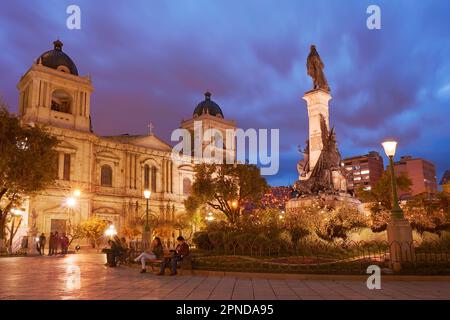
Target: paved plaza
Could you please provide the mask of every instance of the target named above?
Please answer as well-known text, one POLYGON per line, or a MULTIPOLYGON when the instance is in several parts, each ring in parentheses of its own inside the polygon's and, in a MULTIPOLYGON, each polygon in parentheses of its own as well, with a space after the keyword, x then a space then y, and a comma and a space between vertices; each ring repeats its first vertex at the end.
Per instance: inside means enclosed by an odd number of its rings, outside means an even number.
POLYGON ((28 257, 0 258, 0 299, 131 299, 135 300, 156 299, 218 300, 241 299, 377 299, 450 299, 450 282, 444 281, 382 281, 382 290, 367 290, 365 280, 307 280, 251 278, 228 276, 185 275, 160 277, 150 273, 139 275, 139 269, 122 266, 117 268, 104 267, 105 257, 100 254, 77 254, 64 257, 28 257))

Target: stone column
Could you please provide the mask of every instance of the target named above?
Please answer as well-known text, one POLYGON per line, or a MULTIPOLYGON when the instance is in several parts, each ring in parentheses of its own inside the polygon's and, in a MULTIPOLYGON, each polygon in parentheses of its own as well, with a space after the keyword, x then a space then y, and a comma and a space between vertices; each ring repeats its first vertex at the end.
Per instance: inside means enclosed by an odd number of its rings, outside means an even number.
POLYGON ((413 262, 415 258, 414 246, 412 234, 412 229, 410 223, 406 219, 402 218, 392 218, 387 227, 387 233, 388 241, 390 248, 390 260, 391 268, 396 272, 401 270, 402 263, 409 262, 413 262))
POLYGON ((332 98, 329 93, 321 89, 317 89, 306 92, 303 98, 307 103, 308 116, 309 120, 309 162, 310 172, 314 169, 323 148, 321 120, 323 117, 327 128, 329 131, 329 112, 328 101, 332 98))

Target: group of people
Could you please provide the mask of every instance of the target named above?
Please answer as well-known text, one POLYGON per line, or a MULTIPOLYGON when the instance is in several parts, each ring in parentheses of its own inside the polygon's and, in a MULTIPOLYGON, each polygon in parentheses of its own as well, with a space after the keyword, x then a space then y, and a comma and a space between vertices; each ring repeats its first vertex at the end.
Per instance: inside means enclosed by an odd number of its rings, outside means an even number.
POLYGON ((145 250, 135 259, 135 262, 141 262, 142 267, 140 272, 145 274, 146 270, 146 261, 161 260, 160 265, 160 271, 157 275, 165 275, 165 269, 170 266, 171 270, 170 276, 177 275, 177 269, 178 265, 183 259, 185 257, 189 255, 189 246, 183 237, 179 236, 177 239, 178 244, 174 250, 165 251, 163 247, 162 243, 159 237, 155 237, 149 249, 145 250))
MULTIPOLYGON (((55 233, 51 232, 50 235, 48 252, 48 256, 60 254, 64 255, 68 253, 69 239, 65 233, 59 234, 56 230, 55 233)), ((36 244, 36 248, 40 255, 45 255, 45 250, 47 239, 44 233, 41 233, 36 244)))

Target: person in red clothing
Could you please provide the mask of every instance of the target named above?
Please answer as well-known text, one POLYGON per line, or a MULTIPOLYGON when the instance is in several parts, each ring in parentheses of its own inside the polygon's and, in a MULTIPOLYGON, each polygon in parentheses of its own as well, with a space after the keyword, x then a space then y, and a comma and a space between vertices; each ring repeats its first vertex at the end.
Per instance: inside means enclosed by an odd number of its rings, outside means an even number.
POLYGON ((63 233, 61 237, 61 253, 65 255, 66 254, 68 253, 69 240, 65 233, 63 233))
POLYGON ((177 274, 177 266, 178 262, 182 260, 183 258, 184 257, 189 255, 189 246, 185 241, 185 239, 181 236, 180 235, 177 239, 178 244, 175 250, 172 251, 172 257, 170 258, 164 258, 164 259, 161 263, 160 273, 157 274, 160 275, 164 275, 165 268, 170 264, 171 266, 171 273, 170 275, 172 276, 177 274))

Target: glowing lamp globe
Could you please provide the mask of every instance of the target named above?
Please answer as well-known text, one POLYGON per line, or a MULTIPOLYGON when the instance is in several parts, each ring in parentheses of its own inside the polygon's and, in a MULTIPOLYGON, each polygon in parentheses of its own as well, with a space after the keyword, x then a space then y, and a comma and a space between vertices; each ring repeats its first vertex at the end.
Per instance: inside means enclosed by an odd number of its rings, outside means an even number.
POLYGON ((382 145, 387 156, 389 157, 393 157, 395 154, 396 150, 397 142, 392 140, 390 140, 382 143, 382 145))

